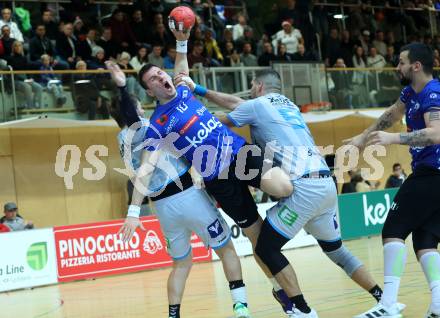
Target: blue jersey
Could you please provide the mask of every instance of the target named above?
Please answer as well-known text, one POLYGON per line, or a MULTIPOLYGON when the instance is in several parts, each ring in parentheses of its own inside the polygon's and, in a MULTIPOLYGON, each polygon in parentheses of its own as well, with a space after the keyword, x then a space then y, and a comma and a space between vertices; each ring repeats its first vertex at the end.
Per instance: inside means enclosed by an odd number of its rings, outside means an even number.
MULTIPOLYGON (((410 132, 421 130, 426 128, 426 124, 424 118, 424 114, 431 111, 440 111, 440 83, 438 80, 434 79, 427 84, 421 92, 417 93, 413 90, 411 86, 406 86, 401 92, 400 100, 406 105, 406 117, 407 131, 410 132)), ((433 146, 419 147, 410 147, 410 152, 412 156, 412 170, 414 171, 418 166, 422 165, 438 169, 440 169, 440 145, 431 145, 433 146)))
POLYGON ((146 149, 151 151, 157 148, 166 147, 168 151, 185 157, 201 175, 206 180, 211 180, 218 176, 234 160, 240 149, 244 145, 245 140, 233 132, 208 111, 204 105, 194 97, 189 88, 185 86, 179 86, 177 89, 177 96, 171 101, 163 105, 158 104, 150 119, 150 126, 147 132, 146 137, 147 144, 146 149))

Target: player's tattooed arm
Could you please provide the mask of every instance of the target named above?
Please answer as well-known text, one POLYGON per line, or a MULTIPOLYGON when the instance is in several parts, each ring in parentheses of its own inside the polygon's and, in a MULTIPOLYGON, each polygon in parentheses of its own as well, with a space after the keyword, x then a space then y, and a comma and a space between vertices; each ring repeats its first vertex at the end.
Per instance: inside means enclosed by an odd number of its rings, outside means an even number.
POLYGON ((400 133, 400 144, 410 145, 416 147, 423 147, 432 145, 436 144, 440 144, 440 108, 434 108, 429 112, 425 113, 424 117, 427 128, 420 130, 408 133, 400 133))
POLYGON ((385 111, 373 125, 368 128, 364 133, 366 135, 374 131, 386 130, 394 125, 398 121, 402 118, 405 112, 405 105, 399 98, 395 103, 385 111))

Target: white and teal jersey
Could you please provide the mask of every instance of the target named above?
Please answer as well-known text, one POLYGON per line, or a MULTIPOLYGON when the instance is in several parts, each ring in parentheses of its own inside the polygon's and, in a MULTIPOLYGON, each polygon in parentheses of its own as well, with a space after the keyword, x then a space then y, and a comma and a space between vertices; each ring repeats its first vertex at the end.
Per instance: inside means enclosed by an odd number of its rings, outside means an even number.
MULTIPOLYGON (((162 152, 160 156, 149 185, 148 188, 151 192, 156 192, 165 188, 170 183, 188 171, 190 167, 184 158, 178 158, 166 152, 162 152)), ((131 153, 131 161, 132 167, 135 171, 140 167, 141 163, 142 152, 144 151, 144 147, 141 146, 144 142, 147 130, 149 126, 149 121, 143 118, 141 120, 141 127, 139 128, 132 134, 127 126, 117 135, 121 157, 124 158, 124 142, 128 145, 130 145, 131 153)))
POLYGON ((295 180, 308 173, 329 171, 328 166, 318 150, 311 134, 302 116, 298 107, 286 97, 280 94, 272 93, 261 97, 247 101, 241 104, 233 111, 228 114, 228 118, 236 126, 250 125, 251 135, 254 143, 260 146, 265 152, 265 157, 270 158, 273 154, 273 160, 275 164, 281 166, 283 170, 290 174, 291 179, 295 180))

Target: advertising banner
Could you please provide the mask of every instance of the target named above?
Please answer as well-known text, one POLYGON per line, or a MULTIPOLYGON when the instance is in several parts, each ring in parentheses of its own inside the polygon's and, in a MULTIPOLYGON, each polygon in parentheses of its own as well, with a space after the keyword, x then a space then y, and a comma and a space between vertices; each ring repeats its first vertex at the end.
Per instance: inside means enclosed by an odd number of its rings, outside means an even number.
MULTIPOLYGON (((167 246, 160 228, 159 222, 155 216, 140 218, 146 230, 145 232, 138 229, 129 242, 123 242, 117 233, 122 225, 122 220, 90 224, 56 227, 54 229, 58 271, 58 280, 62 282, 117 274, 169 266, 173 263, 166 250, 167 246)), ((211 251, 206 249, 201 240, 194 234, 191 239, 194 261, 211 261, 211 251)))
POLYGON ((52 284, 57 283, 57 273, 55 249, 54 239, 52 229, 42 229, 4 233, 0 234, 0 292, 3 291, 52 284))
POLYGON ((397 188, 361 193, 354 193, 339 195, 338 199, 339 209, 339 218, 341 229, 342 239, 352 239, 367 236, 380 234, 394 198, 399 188, 397 188))

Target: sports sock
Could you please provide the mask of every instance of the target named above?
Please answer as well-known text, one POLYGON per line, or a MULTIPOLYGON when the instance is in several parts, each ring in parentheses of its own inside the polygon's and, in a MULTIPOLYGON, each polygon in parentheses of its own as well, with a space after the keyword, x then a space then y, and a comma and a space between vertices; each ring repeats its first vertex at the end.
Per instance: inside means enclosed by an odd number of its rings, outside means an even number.
POLYGON ((384 306, 389 307, 397 302, 398 291, 400 286, 400 281, 406 264, 407 252, 405 244, 401 242, 392 242, 384 244, 384 288, 382 296, 380 301, 384 306))
POLYGON ((431 305, 430 310, 436 314, 440 314, 440 254, 437 252, 429 252, 425 254, 420 258, 420 263, 422 267, 431 290, 431 305))
POLYGON ((294 307, 304 313, 310 313, 311 311, 311 310, 304 298, 303 294, 298 295, 293 297, 290 297, 290 299, 294 305, 294 307))
POLYGON ((238 302, 243 304, 247 307, 247 298, 245 285, 242 280, 236 280, 238 281, 233 281, 229 282, 229 286, 233 303, 234 304, 238 303, 238 302))
POLYGON ((180 318, 180 304, 177 304, 173 305, 169 305, 169 317, 172 318, 180 318))
POLYGON ((370 288, 369 292, 376 300, 378 302, 380 301, 383 293, 382 289, 377 285, 376 285, 371 289, 370 288))

